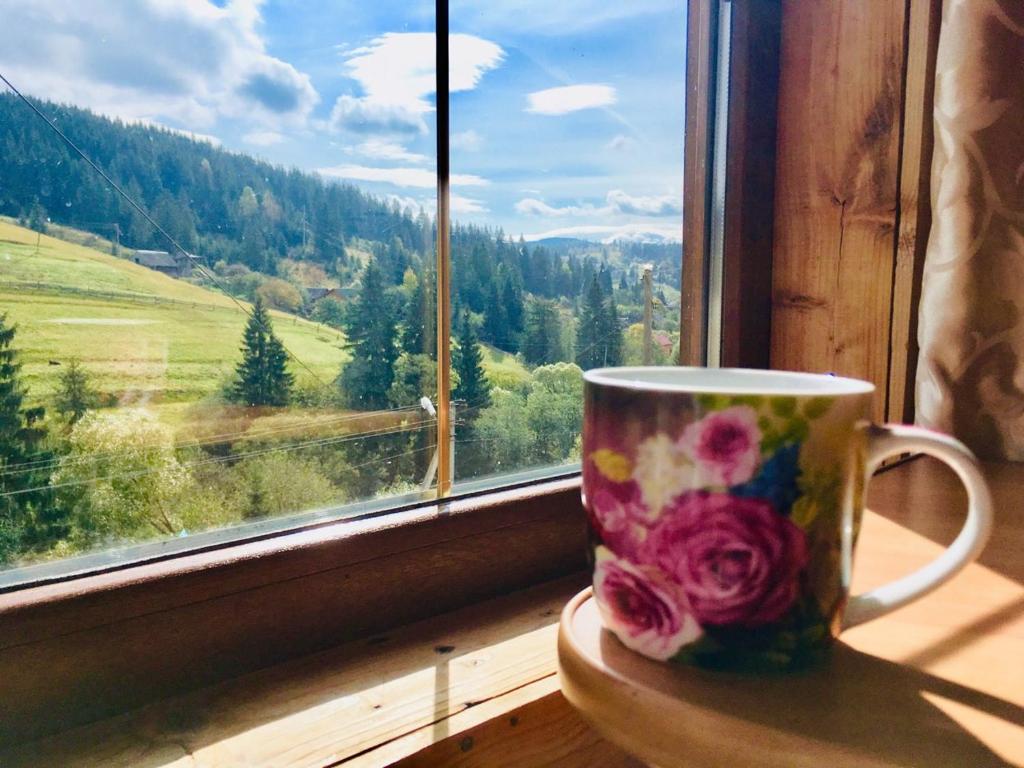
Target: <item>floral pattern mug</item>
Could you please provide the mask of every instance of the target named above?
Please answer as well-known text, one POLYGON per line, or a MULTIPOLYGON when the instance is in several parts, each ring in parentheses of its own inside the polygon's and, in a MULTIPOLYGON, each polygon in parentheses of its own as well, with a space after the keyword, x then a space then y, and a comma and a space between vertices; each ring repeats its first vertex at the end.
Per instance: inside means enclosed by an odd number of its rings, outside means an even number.
POLYGON ((842 628, 877 617, 927 593, 957 573, 980 553, 991 528, 991 498, 976 462, 966 447, 948 436, 909 426, 874 426, 867 420, 874 388, 870 383, 832 376, 778 372, 677 367, 600 369, 586 372, 583 442, 583 500, 589 516, 593 559, 593 593, 605 625, 629 648, 654 659, 714 666, 786 669, 804 664, 820 655, 842 628), (848 598, 853 553, 869 475, 887 456, 920 450, 950 463, 968 488, 968 518, 958 538, 938 559, 921 570, 863 596, 848 598))

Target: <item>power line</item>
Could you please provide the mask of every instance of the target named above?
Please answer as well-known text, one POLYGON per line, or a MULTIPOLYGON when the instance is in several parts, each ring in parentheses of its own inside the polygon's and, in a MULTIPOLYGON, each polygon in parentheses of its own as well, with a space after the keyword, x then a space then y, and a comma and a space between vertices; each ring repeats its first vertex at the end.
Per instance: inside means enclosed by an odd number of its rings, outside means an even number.
MULTIPOLYGON (((257 440, 268 436, 306 428, 314 428, 387 415, 420 411, 420 405, 391 409, 362 412, 320 420, 312 424, 297 424, 251 432, 247 430, 212 435, 205 438, 172 445, 174 450, 179 450, 224 442, 236 442, 244 440, 257 440)), ((6 465, 0 472, 0 477, 36 472, 44 472, 59 466, 74 466, 98 461, 120 455, 121 451, 113 450, 104 452, 96 452, 77 458, 50 458, 33 460, 6 465)), ((153 442, 143 447, 158 447, 159 443, 153 442)))
MULTIPOLYGON (((253 313, 229 291, 217 277, 185 249, 138 204, 125 192, 54 123, 50 120, 0 72, 0 80, 96 172, 126 201, 146 219, 177 251, 186 256, 203 275, 212 282, 249 317, 253 318, 253 313)), ((290 358, 309 373, 324 388, 329 387, 312 369, 289 350, 282 342, 282 347, 290 358)))

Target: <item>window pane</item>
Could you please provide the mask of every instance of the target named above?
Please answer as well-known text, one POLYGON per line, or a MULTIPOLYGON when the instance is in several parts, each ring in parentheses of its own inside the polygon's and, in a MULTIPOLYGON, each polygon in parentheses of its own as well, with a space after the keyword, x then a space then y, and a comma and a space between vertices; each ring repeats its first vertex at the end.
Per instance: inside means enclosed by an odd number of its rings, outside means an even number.
POLYGON ((192 545, 213 531, 300 513, 347 514, 346 504, 402 494, 415 499, 432 485, 430 466, 435 447, 434 391, 434 220, 435 214, 434 5, 430 1, 120 4, 45 0, 5 4, 6 43, 0 49, 0 70, 40 113, 6 89, 0 96, 0 488, 0 567, 9 568, 154 540, 192 545), (119 193, 47 124, 48 120, 79 146, 124 193, 119 193))
POLYGON ((459 383, 453 390, 456 427, 456 479, 496 478, 528 469, 565 467, 579 461, 583 369, 612 365, 670 364, 678 358, 681 253, 686 3, 654 1, 620 4, 597 2, 483 4, 454 0, 451 4, 452 158, 453 368, 459 383))

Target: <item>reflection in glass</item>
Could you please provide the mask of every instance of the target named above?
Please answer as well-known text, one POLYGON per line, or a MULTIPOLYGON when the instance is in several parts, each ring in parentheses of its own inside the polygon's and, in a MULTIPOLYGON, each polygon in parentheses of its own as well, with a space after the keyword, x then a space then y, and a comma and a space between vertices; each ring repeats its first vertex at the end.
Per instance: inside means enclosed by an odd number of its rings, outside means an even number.
POLYGON ((579 460, 583 370, 602 366, 670 364, 678 358, 681 255, 685 48, 685 4, 656 1, 612 6, 601 2, 543 3, 530 1, 516 5, 452 3, 452 80, 473 85, 451 93, 453 318, 457 481, 489 477, 496 484, 523 470, 557 471, 579 460), (497 48, 483 66, 480 52, 486 44, 497 48))

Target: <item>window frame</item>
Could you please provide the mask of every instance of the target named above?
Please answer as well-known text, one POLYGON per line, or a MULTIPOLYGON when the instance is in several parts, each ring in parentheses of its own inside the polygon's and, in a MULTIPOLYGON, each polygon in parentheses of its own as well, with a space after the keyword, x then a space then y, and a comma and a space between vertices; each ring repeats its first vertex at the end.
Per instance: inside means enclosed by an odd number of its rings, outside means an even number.
MULTIPOLYGON (((0 742, 35 738, 349 640, 585 568, 586 521, 577 476, 533 482, 518 488, 497 488, 469 497, 443 498, 384 515, 333 521, 88 575, 67 578, 0 595, 0 678, 15 704, 0 723, 0 742)), ((771 237, 763 238, 763 227, 771 225, 773 185, 757 174, 774 165, 774 128, 755 139, 734 122, 756 110, 774 127, 774 94, 777 87, 778 21, 782 15, 779 0, 720 0, 732 6, 734 34, 730 48, 731 70, 747 73, 742 85, 728 90, 729 128, 723 144, 731 159, 725 218, 743 220, 742 237, 724 243, 723 296, 745 296, 732 316, 727 308, 722 361, 733 365, 767 366, 767 349, 728 341, 735 321, 737 334, 768 325, 771 286, 753 277, 770 267, 771 237), (754 34, 761 22, 769 32, 754 34), (749 112, 740 108, 753 98, 749 112)), ((705 332, 710 212, 718 3, 687 0, 685 180, 681 322, 692 331, 680 340, 680 364, 703 364, 708 356, 696 329, 705 332)), ((439 155, 439 219, 448 195, 439 155)), ((447 27, 447 0, 436 0, 438 28, 447 27)))

